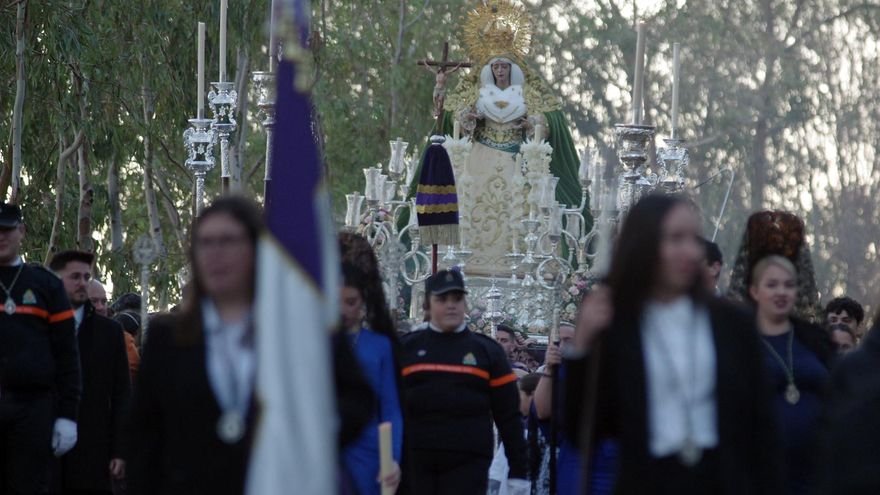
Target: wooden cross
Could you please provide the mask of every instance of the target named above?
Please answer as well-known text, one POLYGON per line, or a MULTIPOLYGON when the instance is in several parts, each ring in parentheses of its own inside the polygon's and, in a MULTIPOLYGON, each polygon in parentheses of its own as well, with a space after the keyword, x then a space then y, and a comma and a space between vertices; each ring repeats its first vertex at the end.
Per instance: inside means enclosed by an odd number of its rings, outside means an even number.
POLYGON ((433 115, 437 120, 436 129, 438 134, 442 134, 441 124, 442 124, 443 107, 446 94, 446 84, 448 76, 462 68, 468 68, 473 67, 471 63, 464 61, 448 61, 449 47, 449 42, 444 42, 442 57, 439 61, 425 59, 416 61, 418 65, 422 66, 435 75, 435 85, 433 93, 433 102, 434 106, 433 115))

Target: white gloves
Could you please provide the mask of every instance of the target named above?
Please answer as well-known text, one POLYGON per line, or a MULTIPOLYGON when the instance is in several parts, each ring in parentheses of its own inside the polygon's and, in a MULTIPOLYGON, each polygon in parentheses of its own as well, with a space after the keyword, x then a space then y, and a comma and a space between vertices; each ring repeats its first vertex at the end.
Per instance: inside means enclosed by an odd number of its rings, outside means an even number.
POLYGON ((530 495, 530 481, 523 479, 508 479, 507 482, 508 491, 508 495, 530 495))
POLYGON ((72 420, 64 418, 57 418, 54 425, 52 441, 52 448, 56 457, 61 457, 72 449, 75 445, 77 441, 77 424, 72 420))

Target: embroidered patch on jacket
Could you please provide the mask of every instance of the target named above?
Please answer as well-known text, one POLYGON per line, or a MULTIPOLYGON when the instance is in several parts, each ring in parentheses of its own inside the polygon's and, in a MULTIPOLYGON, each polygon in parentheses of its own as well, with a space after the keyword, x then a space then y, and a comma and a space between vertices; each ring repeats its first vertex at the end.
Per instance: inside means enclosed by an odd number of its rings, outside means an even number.
POLYGON ((469 353, 464 356, 462 363, 465 365, 475 366, 477 365, 477 361, 473 353, 469 353))
POLYGON ((22 300, 22 304, 29 305, 31 305, 36 304, 37 300, 35 295, 32 290, 28 289, 24 294, 22 300))

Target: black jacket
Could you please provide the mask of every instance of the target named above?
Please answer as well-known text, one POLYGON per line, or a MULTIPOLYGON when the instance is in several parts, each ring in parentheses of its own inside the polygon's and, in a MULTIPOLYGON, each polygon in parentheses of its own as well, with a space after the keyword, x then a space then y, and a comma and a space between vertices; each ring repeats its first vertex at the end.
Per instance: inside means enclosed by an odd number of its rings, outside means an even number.
POLYGON ((239 443, 229 445, 220 440, 217 434, 217 424, 222 412, 210 385, 206 364, 206 347, 201 329, 187 328, 193 325, 178 315, 164 315, 152 320, 136 382, 131 415, 131 442, 128 460, 128 494, 204 495, 243 494, 255 415, 255 400, 251 401, 251 413, 246 420, 247 433, 239 443), (182 338, 182 331, 186 331, 188 337, 182 338))
MULTIPOLYGON (((753 315, 719 300, 711 300, 708 305, 716 352, 716 394, 718 417, 720 484, 725 489, 720 495, 781 494, 783 486, 778 436, 771 401, 771 392, 764 376, 762 352, 753 315)), ((612 437, 618 441, 620 450, 615 494, 647 495, 656 492, 651 480, 656 474, 649 448, 647 391, 639 321, 631 316, 616 314, 614 320, 594 353, 584 359, 567 361, 570 368, 566 393, 572 400, 566 401, 568 423, 566 429, 576 443, 581 437, 581 426, 587 414, 583 407, 583 397, 590 392, 588 374, 591 359, 599 355, 599 368, 596 391, 594 441, 612 437)))
POLYGON ((880 406, 880 325, 876 325, 858 349, 839 361, 832 373, 832 386, 821 438, 822 448, 819 489, 815 493, 825 495, 875 495, 880 493, 880 475, 877 470, 880 465, 880 422, 877 417, 880 406))
POLYGON ((83 386, 78 423, 78 439, 74 448, 61 459, 63 488, 79 490, 111 490, 109 467, 111 459, 123 457, 122 442, 126 434, 124 429, 128 418, 128 411, 131 395, 131 387, 125 343, 121 326, 114 321, 97 314, 91 304, 86 303, 84 317, 78 332, 78 337, 83 386))
POLYGON ((57 416, 76 420, 81 391, 79 359, 74 328, 73 313, 61 280, 51 272, 39 265, 29 264, 23 266, 16 282, 12 285, 19 266, 0 266, 0 279, 7 288, 11 286, 12 298, 16 306, 16 313, 9 316, 3 309, 5 294, 0 295, 0 390, 20 392, 24 394, 55 394, 57 416))
POLYGON ((527 479, 527 454, 519 408, 519 397, 516 380, 503 349, 492 339, 466 329, 458 333, 441 333, 428 329, 412 332, 402 338, 402 372, 404 379, 407 436, 413 449, 446 451, 491 458, 493 454, 493 418, 505 447, 510 465, 510 478, 527 479))

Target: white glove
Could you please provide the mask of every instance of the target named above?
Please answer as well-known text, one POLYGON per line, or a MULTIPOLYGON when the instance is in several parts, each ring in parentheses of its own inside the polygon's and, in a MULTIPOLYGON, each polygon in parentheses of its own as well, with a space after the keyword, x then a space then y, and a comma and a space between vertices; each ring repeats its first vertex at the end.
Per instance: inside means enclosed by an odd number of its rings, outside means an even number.
POLYGON ((52 440, 52 448, 56 457, 61 457, 72 449, 75 445, 77 441, 77 424, 72 420, 64 418, 57 418, 55 422, 52 440))
POLYGON ((529 481, 524 479, 507 479, 508 495, 529 495, 531 490, 531 486, 529 481))

